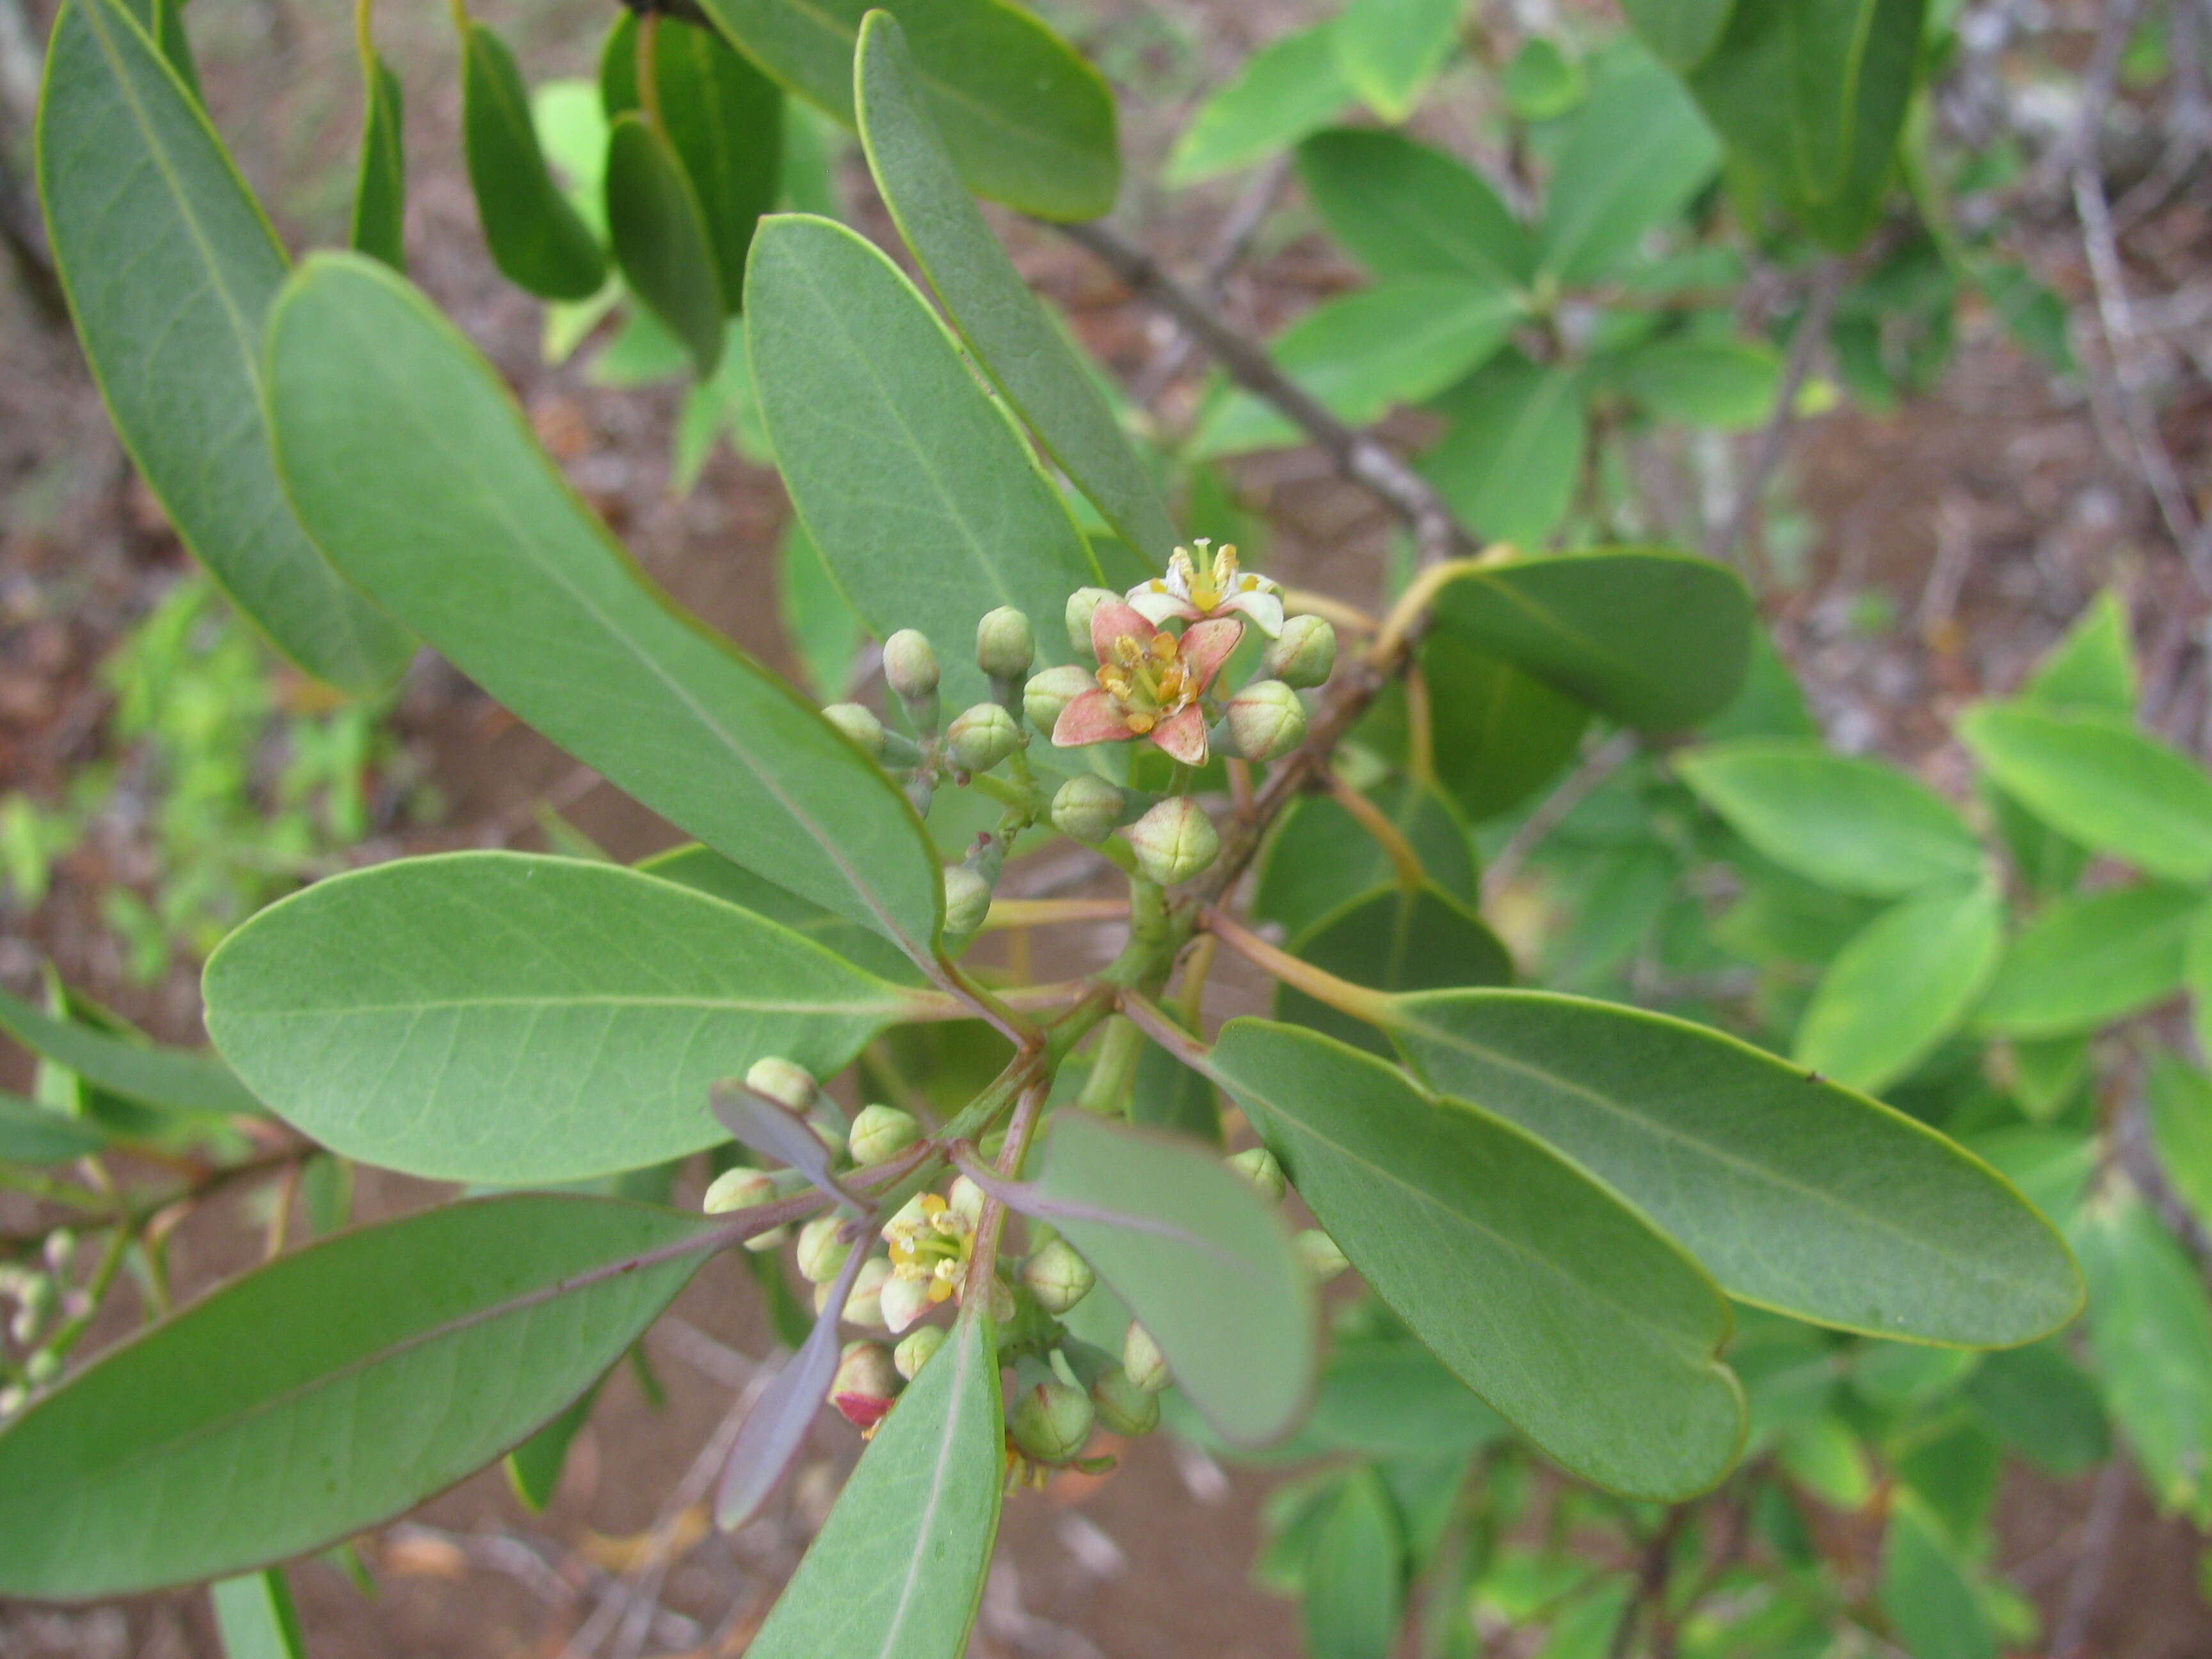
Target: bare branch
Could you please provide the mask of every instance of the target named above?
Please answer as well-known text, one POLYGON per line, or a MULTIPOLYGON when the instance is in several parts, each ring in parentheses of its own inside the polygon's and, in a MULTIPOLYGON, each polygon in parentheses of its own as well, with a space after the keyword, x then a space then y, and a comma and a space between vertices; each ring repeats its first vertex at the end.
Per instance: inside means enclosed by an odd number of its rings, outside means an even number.
POLYGON ((1762 503, 1769 480, 1782 460, 1795 420, 1797 400, 1826 333, 1846 275, 1846 262, 1831 255, 1816 268, 1771 410, 1754 444, 1752 462, 1741 482, 1727 520, 1710 535, 1705 550, 1708 557, 1723 563, 1732 562, 1762 503))
MULTIPOLYGON (((1292 155, 1287 150, 1273 158, 1257 172, 1220 222, 1194 286, 1196 295, 1209 304, 1219 304, 1228 276, 1244 257, 1291 172, 1292 155)), ((1163 345, 1132 384, 1131 395, 1140 405, 1153 404, 1186 365, 1196 344, 1188 327, 1177 322, 1163 345)))

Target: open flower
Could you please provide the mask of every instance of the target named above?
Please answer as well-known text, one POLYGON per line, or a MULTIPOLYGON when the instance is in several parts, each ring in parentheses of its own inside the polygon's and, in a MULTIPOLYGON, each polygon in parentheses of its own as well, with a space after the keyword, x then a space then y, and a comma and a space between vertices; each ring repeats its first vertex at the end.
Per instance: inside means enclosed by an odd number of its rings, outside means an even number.
POLYGON ((1173 552, 1166 575, 1141 583, 1127 592, 1127 603, 1156 625, 1173 618, 1193 622, 1242 613, 1271 639, 1279 634, 1284 622, 1284 611, 1279 585, 1265 578, 1240 571, 1236 546, 1225 544, 1216 551, 1206 538, 1194 540, 1195 554, 1179 545, 1173 552))
POLYGON ((1091 641, 1098 663, 1097 685, 1070 701, 1055 721, 1051 741, 1063 747, 1146 737, 1178 761, 1196 766, 1207 758, 1206 720, 1199 701, 1238 641, 1243 625, 1233 617, 1196 622, 1179 638, 1158 628, 1129 604, 1101 602, 1091 617, 1091 641))
POLYGON ((957 1297, 964 1280, 974 1243, 974 1218, 936 1194, 923 1194, 910 1200, 881 1231, 888 1243, 892 1278, 884 1285, 880 1306, 893 1333, 902 1331, 928 1307, 957 1297))

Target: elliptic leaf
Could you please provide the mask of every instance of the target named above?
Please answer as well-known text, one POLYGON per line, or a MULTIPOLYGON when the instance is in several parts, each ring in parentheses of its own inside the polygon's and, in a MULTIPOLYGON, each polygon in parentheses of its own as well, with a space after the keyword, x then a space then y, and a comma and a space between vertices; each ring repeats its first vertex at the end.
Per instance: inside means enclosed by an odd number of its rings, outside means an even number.
POLYGON ((1216 89, 1197 110, 1167 158, 1162 179, 1170 187, 1180 187, 1249 165, 1329 123, 1355 96, 1339 67, 1330 37, 1333 23, 1321 23, 1284 36, 1250 55, 1231 79, 1216 89))
POLYGON ((1328 31, 1338 69, 1352 91, 1386 122, 1405 121, 1453 48, 1462 0, 1350 0, 1328 31))
POLYGON ((414 641, 332 570, 296 523, 271 465, 258 374, 262 322, 286 275, 285 254, 193 96, 118 0, 76 0, 61 11, 53 31, 38 127, 38 178, 53 250, 82 344, 119 436, 185 544, 254 624, 298 665, 348 691, 369 692, 395 679, 412 653, 414 641))
POLYGON ((40 1164, 63 1163, 100 1151, 109 1144, 110 1136, 94 1122, 70 1115, 10 1093, 0 1092, 0 1163, 40 1164))
POLYGON ((73 1073, 88 1085, 137 1103, 163 1110, 222 1115, 263 1115, 267 1109, 219 1059, 197 1052, 130 1041, 77 1021, 54 1018, 5 991, 0 991, 0 1029, 35 1054, 73 1073))
POLYGON ((1741 1389, 1715 1355, 1730 1328, 1726 1303, 1692 1259, 1606 1187, 1516 1127, 1471 1103, 1425 1094, 1394 1067, 1324 1036, 1272 1023, 1237 1018, 1224 1028, 1206 1068, 1246 1110, 1314 1212, 1376 1292, 1453 1371, 1567 1468, 1615 1490, 1648 1497, 1681 1497, 1711 1486, 1733 1462, 1745 1431, 1741 1389))
POLYGON ((1759 426, 1771 416, 1783 374, 1782 359, 1771 346, 1735 339, 1668 339, 1637 348, 1623 356, 1617 371, 1621 387, 1660 420, 1729 430, 1747 430, 1759 426))
MULTIPOLYGON (((1515 976, 1511 954, 1472 908, 1429 882, 1410 889, 1394 884, 1331 911, 1290 942, 1293 954, 1330 974, 1373 990, 1393 993, 1510 984, 1515 976)), ((1285 983, 1275 990, 1277 1018, 1322 1030, 1360 1048, 1387 1054, 1389 1045, 1368 1024, 1285 983)))
POLYGON ((1457 276, 1519 285, 1531 275, 1534 260, 1527 232, 1489 183, 1455 157, 1396 133, 1356 128, 1334 128, 1310 137, 1297 149, 1299 174, 1331 234, 1379 278, 1457 276))
POLYGON ((2142 1477, 2163 1511, 2187 1513, 2199 1527, 2212 1524, 2212 1319, 2198 1272, 2148 1206, 2125 1198, 2101 1205, 2085 1215, 2074 1237, 2090 1290, 2088 1334, 2107 1405, 2142 1477))
POLYGON ((2021 690, 2021 701, 2055 712, 2077 709, 2105 712, 2124 719, 2135 708, 2138 687, 2126 607, 2114 592, 2107 589, 2089 604, 2040 662, 2021 690))
POLYGON ((1436 401, 1436 407, 1452 421, 1442 441, 1422 460, 1420 470, 1439 490, 1455 515, 1477 538, 1531 550, 1541 547, 1565 518, 1581 474, 1587 429, 1583 373, 1574 364, 1536 364, 1516 350, 1507 350, 1436 401))
POLYGON ((271 324, 271 400, 283 473, 311 533, 347 574, 414 623, 471 678, 548 736, 665 817, 776 884, 884 933, 917 961, 928 962, 941 907, 941 877, 910 808, 879 770, 776 678, 687 617, 647 582, 561 477, 492 369, 422 298, 383 270, 340 256, 319 256, 301 272, 271 324))
POLYGON ((1509 1118, 1612 1185, 1690 1250, 1732 1297, 1812 1322, 1889 1337, 1984 1346, 2027 1342, 2063 1324, 2080 1307, 2080 1279, 2057 1232, 1986 1164, 1915 1121, 1713 1030, 1661 1015, 1548 993, 1494 990, 1431 993, 1392 999, 1385 1028, 1430 1086, 1509 1118))
POLYGON ((106 1355, 34 1404, 0 1433, 0 1594, 70 1600, 102 1599, 241 1571, 319 1547, 388 1519, 498 1456, 556 1413, 610 1365, 684 1286, 718 1235, 710 1221, 612 1200, 520 1194, 451 1206, 338 1236, 273 1261, 106 1355))
POLYGON ((220 1581, 210 1586, 210 1601, 225 1659, 308 1659, 308 1650, 282 1568, 272 1567, 256 1573, 220 1581))
POLYGON ((1916 1502, 1893 1505, 1884 1540, 1879 1599, 1893 1636, 1916 1659, 1997 1659, 1998 1647, 1966 1571, 1936 1525, 1916 1502))
POLYGON ((693 842, 651 856, 634 866, 641 872, 710 895, 784 927, 875 975, 902 985, 924 982, 916 966, 879 933, 769 882, 705 847, 693 842))
POLYGON ((2152 1056, 2145 1091, 2151 1134, 2160 1167, 2177 1194, 2202 1225, 2212 1226, 2212 1079, 2174 1054, 2160 1052, 2152 1056))
POLYGON ((1556 775, 1575 757, 1589 717, 1584 707, 1483 649, 1448 617, 1436 616, 1419 647, 1421 670, 1431 692, 1430 714, 1434 769, 1440 788, 1470 819, 1479 822, 1510 809, 1556 775))
POLYGON ((1580 283, 1602 276, 1632 255, 1648 231, 1674 216, 1716 174, 1722 149, 1678 79, 1649 60, 1601 85, 1566 122, 1566 135, 1553 169, 1541 234, 1541 269, 1564 283, 1580 283))
POLYGON ((2104 1405, 2094 1381, 2068 1355, 2063 1339, 2057 1339, 1987 1357, 1966 1385, 1964 1397, 1983 1423, 2015 1450, 2060 1479, 2080 1475, 2110 1455, 2110 1435, 2104 1405))
POLYGON ((724 305, 721 283, 706 215, 681 159, 665 135, 634 111, 615 118, 611 125, 605 176, 607 220, 614 253, 626 284, 686 346, 702 380, 712 375, 722 350, 724 305))
POLYGON ((2025 1037, 2054 1036, 2087 1030, 2171 997, 2183 985, 2191 933, 2200 923, 2206 904, 2203 895, 2185 889, 2153 884, 2057 900, 2042 910, 2011 943, 1976 1017, 1978 1029, 2025 1037))
POLYGON ((1398 1514, 1382 1478, 1372 1468, 1362 1468, 1344 1478, 1316 1538, 1306 1569, 1303 1607, 1307 1652, 1315 1659, 1388 1659, 1395 1650, 1405 1594, 1405 1542, 1398 1514))
POLYGON ((1672 69, 1682 73, 1692 70, 1715 49, 1736 0, 1623 0, 1623 9, 1634 29, 1654 54, 1672 69))
POLYGON ((404 272, 404 225, 406 188, 404 143, 404 103, 401 82, 367 40, 368 9, 364 7, 356 15, 362 31, 362 52, 365 102, 363 131, 349 233, 349 246, 404 272))
POLYGON ((1801 1021, 1791 1053, 1799 1064, 1847 1087, 1873 1093, 1905 1077, 1962 1024, 1996 966, 2002 946, 2002 902, 1992 884, 1984 882, 1958 886, 1939 885, 1900 902, 1875 919, 1829 963, 1801 1021))
POLYGON ((707 1105, 709 1086, 781 1054, 823 1076, 840 1069, 875 1031, 898 1018, 908 995, 773 922, 704 894, 613 865, 483 851, 399 860, 329 878, 259 913, 211 957, 204 979, 209 1028, 220 1048, 283 1115, 321 1143, 349 1157, 427 1177, 510 1185, 554 1183, 664 1162, 724 1139, 707 1105))
POLYGON ((592 231, 553 181, 532 117, 529 97, 514 57, 503 41, 485 26, 465 20, 462 25, 464 149, 469 175, 486 244, 500 272, 526 291, 548 300, 582 301, 598 292, 608 272, 605 257, 592 231))

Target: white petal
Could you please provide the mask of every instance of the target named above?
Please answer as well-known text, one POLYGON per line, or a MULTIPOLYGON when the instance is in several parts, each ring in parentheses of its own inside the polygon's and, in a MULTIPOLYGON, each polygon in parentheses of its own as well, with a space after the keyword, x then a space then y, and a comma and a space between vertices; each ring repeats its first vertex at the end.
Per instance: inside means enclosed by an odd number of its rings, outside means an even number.
POLYGON ((1236 593, 1217 608, 1218 612, 1242 611, 1261 633, 1272 638, 1279 634, 1284 621, 1283 603, 1278 592, 1265 588, 1236 593))
POLYGON ((1157 628, 1171 618, 1191 619, 1197 614, 1186 600, 1169 592, 1157 591, 1155 584, 1147 583, 1131 589, 1127 596, 1127 603, 1157 628))

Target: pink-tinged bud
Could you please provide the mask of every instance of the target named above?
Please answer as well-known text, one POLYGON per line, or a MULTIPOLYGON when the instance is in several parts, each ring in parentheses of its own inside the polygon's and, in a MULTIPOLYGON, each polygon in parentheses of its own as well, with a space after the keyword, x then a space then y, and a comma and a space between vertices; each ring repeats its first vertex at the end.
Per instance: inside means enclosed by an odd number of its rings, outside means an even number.
POLYGON ((927 1279, 895 1276, 884 1284, 878 1297, 879 1310, 887 1330, 895 1335, 909 1330, 932 1307, 927 1279))
POLYGON ((981 927, 988 913, 991 899, 991 887, 977 872, 964 866, 953 866, 944 870, 945 911, 944 932, 948 939, 963 940, 971 937, 981 927))
POLYGON ((1301 614, 1286 619, 1277 638, 1265 649, 1261 659, 1262 672, 1297 690, 1322 686, 1333 674, 1337 647, 1334 628, 1323 617, 1301 614))
POLYGON ((819 1089, 816 1079, 805 1069, 787 1059, 770 1055, 753 1063, 744 1079, 746 1088, 802 1115, 811 1109, 819 1089))
MULTIPOLYGON (((881 1292, 892 1276, 891 1264, 884 1257, 870 1257, 859 1267, 843 1311, 843 1319, 850 1324, 868 1328, 887 1328, 880 1309, 881 1292)), ((817 1287, 817 1301, 825 1304, 830 1286, 817 1287)))
POLYGON ((1307 713, 1296 691, 1280 679, 1255 681, 1237 693, 1227 704, 1226 717, 1230 733, 1238 752, 1247 760, 1264 764, 1290 752, 1304 740, 1307 728, 1307 713))
POLYGON ((1023 1267, 1021 1280, 1047 1312, 1058 1316, 1070 1310, 1087 1295, 1095 1284, 1095 1273, 1079 1255, 1062 1239, 1051 1239, 1031 1255, 1023 1267))
POLYGON ((865 705, 848 702, 830 704, 823 708, 823 716, 872 757, 879 757, 884 746, 885 732, 878 716, 865 705))
POLYGON ((1099 1422, 1112 1433, 1133 1438, 1151 1432, 1158 1425, 1161 1415, 1158 1394, 1139 1388, 1124 1370, 1117 1367, 1102 1373, 1093 1384, 1091 1392, 1099 1422))
POLYGON ((1001 606, 986 614, 979 623, 976 639, 976 659, 979 668, 994 681, 1008 684, 1027 674, 1035 659, 1035 642, 1030 620, 1023 611, 1010 606, 1001 606))
POLYGON ((903 1382, 894 1366, 890 1352, 880 1343, 859 1340, 845 1345, 830 1389, 830 1403, 849 1421, 862 1430, 872 1429, 890 1411, 903 1382))
POLYGON ((1020 745, 1020 732, 1011 714, 996 702, 978 703, 957 716, 946 730, 947 751, 955 764, 969 772, 987 772, 1006 759, 1020 745))
POLYGON ((1104 588, 1086 586, 1077 590, 1066 602, 1065 617, 1070 645, 1080 657, 1090 657, 1093 649, 1091 626, 1093 614, 1102 604, 1119 601, 1121 596, 1104 588))
POLYGON ((1293 1241, 1296 1252, 1316 1284, 1325 1284, 1344 1272, 1350 1265, 1347 1259, 1332 1237, 1321 1229, 1307 1229, 1297 1233, 1293 1241))
POLYGON ((1140 1325, 1133 1322, 1126 1332, 1122 1353, 1122 1368, 1129 1379, 1139 1390, 1155 1395, 1168 1387, 1171 1380, 1164 1356, 1146 1330, 1140 1325))
POLYGON ((942 1326, 921 1326, 911 1331, 900 1341, 893 1353, 894 1365, 901 1376, 910 1382, 947 1341, 947 1333, 942 1326))
POLYGON ((895 631, 885 641, 883 649, 883 665, 886 681, 897 696, 908 701, 931 696, 939 690, 939 670, 931 643, 921 631, 909 629, 895 631))
POLYGON ((1144 872, 1161 885, 1171 885, 1195 876, 1212 865, 1221 849, 1218 832, 1202 809, 1188 797, 1173 797, 1158 803, 1124 832, 1144 872))
POLYGON ((1012 1441, 1023 1454, 1041 1463, 1063 1465, 1080 1455, 1091 1433, 1097 1415, 1090 1396, 1055 1378, 1033 1385, 1019 1394, 1010 1422, 1012 1441))
POLYGON ((1268 1204, 1279 1203, 1288 1190, 1286 1178, 1279 1163, 1267 1147, 1258 1146, 1236 1155, 1227 1160, 1230 1169, 1245 1180, 1268 1204))
POLYGON ((845 1220, 840 1214, 820 1216, 808 1222, 800 1232, 796 1254, 797 1264, 803 1276, 815 1285, 823 1285, 834 1280, 853 1249, 851 1243, 840 1237, 845 1220))
POLYGON ((971 1179, 964 1174, 956 1177, 946 1194, 947 1208, 949 1212, 964 1218, 971 1229, 980 1222, 986 1196, 981 1188, 971 1179))
POLYGON ((885 1104, 869 1104, 855 1116, 848 1137, 850 1154, 856 1166, 867 1168, 889 1161, 914 1144, 920 1137, 919 1125, 909 1114, 885 1104))
POLYGON ((1051 807, 1052 822, 1058 830, 1081 842, 1094 844, 1103 842, 1120 821, 1126 804, 1122 790, 1091 774, 1079 774, 1066 781, 1055 793, 1051 807))
POLYGON ((1024 688, 1023 707, 1027 720, 1038 731, 1049 735, 1067 705, 1096 685, 1094 675, 1076 665, 1062 665, 1048 668, 1031 678, 1024 688))

